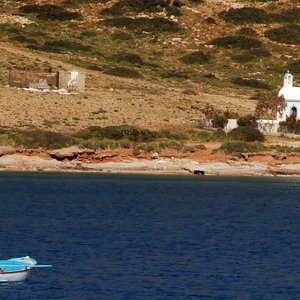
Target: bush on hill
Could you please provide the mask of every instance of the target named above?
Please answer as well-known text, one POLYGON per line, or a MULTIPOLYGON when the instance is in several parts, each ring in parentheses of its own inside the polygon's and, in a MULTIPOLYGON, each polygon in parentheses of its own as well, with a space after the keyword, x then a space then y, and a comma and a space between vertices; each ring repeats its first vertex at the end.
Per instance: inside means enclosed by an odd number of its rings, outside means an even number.
POLYGON ((187 72, 175 69, 168 69, 170 70, 165 70, 161 72, 161 77, 164 78, 172 78, 185 79, 189 79, 190 77, 188 73, 187 72))
POLYGON ((199 65, 205 64, 209 62, 211 58, 210 55, 207 54, 201 51, 198 51, 191 53, 184 56, 179 59, 182 62, 186 64, 201 64, 199 65))
POLYGON ((177 16, 182 14, 179 9, 183 4, 180 0, 175 0, 171 6, 170 1, 162 0, 122 0, 117 2, 111 6, 102 10, 102 14, 117 16, 121 16, 130 13, 140 13, 144 12, 148 13, 157 12, 161 12, 165 10, 170 14, 176 15, 177 16))
POLYGON ((88 52, 92 51, 92 49, 89 45, 85 45, 80 42, 81 41, 73 40, 62 39, 60 40, 50 40, 46 41, 43 45, 39 45, 33 44, 29 45, 29 48, 33 49, 47 52, 60 53, 68 51, 81 51, 88 52))
POLYGON ((262 9, 251 7, 245 7, 241 8, 231 8, 227 11, 223 11, 218 15, 223 19, 228 22, 231 22, 236 24, 255 23, 266 23, 269 21, 269 17, 267 13, 262 9))
POLYGON ((177 23, 167 19, 159 17, 153 18, 151 19, 143 17, 138 18, 120 17, 118 18, 112 18, 104 20, 103 23, 104 25, 111 26, 119 28, 123 28, 124 27, 130 30, 140 32, 146 31, 147 32, 177 32, 181 30, 180 26, 177 23))
POLYGON ((232 48, 247 49, 258 48, 262 47, 262 43, 259 40, 252 38, 241 36, 224 36, 226 37, 221 37, 213 39, 211 42, 212 45, 214 45, 225 48, 232 48))
POLYGON ((124 125, 117 126, 99 127, 93 126, 86 129, 77 133, 75 137, 86 139, 96 138, 101 140, 105 139, 116 140, 128 139, 129 141, 136 142, 149 142, 155 139, 155 134, 149 130, 134 126, 124 125))
POLYGON ((141 74, 137 71, 136 70, 123 67, 114 67, 116 68, 111 68, 104 71, 103 73, 108 74, 106 75, 111 75, 120 77, 133 78, 143 78, 143 75, 141 74))
POLYGON ((20 131, 20 130, 9 133, 9 136, 14 140, 16 145, 22 147, 30 149, 44 148, 45 149, 54 149, 66 147, 70 146, 76 143, 75 139, 70 135, 36 129, 31 131, 30 130, 20 131))
POLYGON ((283 11, 279 16, 280 21, 290 23, 299 23, 300 21, 300 7, 296 7, 294 8, 293 8, 283 11))
POLYGON ((292 115, 291 116, 286 118, 286 120, 280 123, 280 130, 285 132, 297 134, 300 134, 300 120, 298 120, 297 121, 296 116, 292 115))
MULTIPOLYGON (((226 112, 220 112, 215 109, 214 106, 207 103, 207 104, 201 111, 205 117, 206 120, 211 120, 212 124, 211 123, 212 127, 216 128, 220 128, 222 129, 227 125, 228 121, 228 117, 226 112)), ((200 126, 201 128, 203 124, 200 124, 200 126)))
POLYGON ((74 19, 78 19, 82 17, 79 13, 75 12, 71 12, 66 10, 62 7, 55 5, 50 4, 47 4, 43 5, 26 5, 22 6, 19 8, 19 12, 23 14, 32 14, 36 15, 37 18, 43 20, 54 20, 65 21, 74 19))
POLYGON ((286 25, 279 28, 272 29, 265 32, 265 36, 269 38, 270 40, 275 41, 281 43, 289 44, 300 45, 300 25, 286 25))
POLYGON ((111 0, 66 0, 63 2, 63 6, 67 7, 76 8, 80 6, 78 5, 85 4, 96 3, 100 3, 104 4, 109 2, 111 0))
POLYGON ((237 128, 236 128, 229 132, 228 136, 230 139, 242 141, 251 142, 256 141, 260 141, 260 142, 264 141, 264 135, 257 129, 252 126, 241 126, 237 128))
POLYGON ((249 142, 239 141, 236 141, 232 142, 226 142, 222 144, 220 148, 214 150, 212 153, 222 153, 234 155, 239 155, 242 153, 253 153, 262 152, 266 149, 265 148, 263 144, 259 142, 249 142))
POLYGON ((235 33, 238 35, 250 37, 255 37, 257 36, 257 32, 251 28, 247 27, 244 27, 240 29, 235 33))
POLYGON ((239 126, 251 126, 256 128, 257 127, 256 116, 254 115, 248 114, 248 115, 241 117, 237 120, 238 127, 239 126))
POLYGON ((256 79, 246 79, 239 77, 231 79, 231 82, 237 85, 247 87, 253 88, 262 89, 270 90, 272 88, 267 84, 262 82, 256 79))
POLYGON ((140 65, 144 65, 145 63, 143 59, 138 55, 133 53, 119 53, 121 54, 116 54, 111 57, 112 60, 118 63, 123 62, 127 62, 131 64, 140 65))
POLYGON ((298 60, 297 60, 288 64, 287 69, 291 71, 292 73, 296 74, 300 74, 300 59, 298 60))
POLYGON ((123 31, 119 31, 121 32, 116 32, 111 35, 112 39, 118 41, 128 41, 133 39, 133 38, 130 34, 123 31))

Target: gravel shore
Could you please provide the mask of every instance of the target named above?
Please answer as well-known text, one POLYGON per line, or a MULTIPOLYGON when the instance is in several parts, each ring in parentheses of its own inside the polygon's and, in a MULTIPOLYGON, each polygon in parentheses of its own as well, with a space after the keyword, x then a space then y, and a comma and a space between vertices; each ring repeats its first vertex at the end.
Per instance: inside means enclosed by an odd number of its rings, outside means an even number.
POLYGON ((271 165, 266 162, 252 162, 238 161, 216 162, 207 162, 203 163, 193 160, 182 158, 164 158, 155 160, 139 159, 129 159, 125 161, 92 162, 83 162, 76 159, 70 161, 66 160, 61 161, 54 159, 44 158, 36 156, 30 156, 19 154, 9 154, 0 157, 0 171, 35 172, 85 172, 108 173, 121 173, 144 174, 159 174, 196 175, 200 174, 204 175, 227 176, 267 176, 282 175, 291 176, 300 175, 300 164, 289 164, 271 165))

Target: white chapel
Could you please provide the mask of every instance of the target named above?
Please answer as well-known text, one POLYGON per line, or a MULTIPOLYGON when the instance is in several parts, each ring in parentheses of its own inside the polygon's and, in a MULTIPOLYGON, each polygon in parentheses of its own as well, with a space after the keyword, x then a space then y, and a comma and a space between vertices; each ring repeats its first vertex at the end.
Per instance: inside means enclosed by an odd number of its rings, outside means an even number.
POLYGON ((286 102, 287 105, 284 111, 277 115, 277 119, 279 122, 284 121, 285 121, 288 116, 289 118, 292 114, 293 115, 298 119, 300 119, 300 87, 295 87, 293 84, 293 75, 288 72, 284 75, 284 84, 280 91, 279 92, 278 97, 283 97, 286 102))

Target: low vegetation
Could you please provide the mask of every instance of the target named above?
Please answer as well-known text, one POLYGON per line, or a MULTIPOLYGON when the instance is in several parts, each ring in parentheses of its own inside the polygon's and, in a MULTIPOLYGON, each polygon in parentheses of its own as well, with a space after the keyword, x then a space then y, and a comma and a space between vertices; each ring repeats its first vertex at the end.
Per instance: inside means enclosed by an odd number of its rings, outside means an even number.
POLYGON ((60 6, 48 4, 44 4, 46 5, 25 5, 20 7, 19 10, 20 14, 26 15, 29 14, 33 15, 38 19, 49 21, 57 21, 55 20, 64 21, 78 19, 82 17, 79 13, 75 12, 71 12, 67 10, 60 6))
POLYGON ((229 138, 233 140, 236 140, 248 142, 252 142, 256 141, 263 142, 264 140, 264 135, 257 129, 252 126, 240 126, 235 129, 232 130, 228 135, 229 138))
POLYGON ((251 88, 260 89, 270 90, 271 89, 270 85, 267 84, 260 81, 256 79, 250 79, 246 78, 236 77, 231 80, 231 82, 237 85, 251 88))
POLYGON ((283 43, 287 44, 300 45, 300 25, 296 25, 292 24, 294 25, 287 25, 277 28, 266 31, 265 35, 271 40, 276 42, 283 43))
POLYGON ((215 153, 222 153, 234 155, 239 155, 242 153, 257 153, 262 152, 266 150, 265 146, 262 143, 258 142, 254 142, 234 141, 230 141, 222 144, 221 147, 213 151, 215 153))
POLYGON ((103 25, 115 27, 119 28, 123 28, 125 27, 129 30, 140 33, 145 32, 159 33, 166 32, 179 32, 181 29, 179 25, 173 21, 161 17, 149 18, 141 17, 137 18, 123 17, 118 17, 114 18, 108 18, 103 21, 103 25))
POLYGON ((249 49, 262 47, 262 43, 257 39, 243 36, 236 35, 238 36, 228 36, 216 38, 211 41, 211 44, 219 47, 228 48, 249 49))
POLYGON ((224 11, 219 14, 220 17, 226 21, 231 22, 237 24, 261 23, 265 23, 269 21, 269 16, 265 10, 253 7, 244 7, 242 8, 231 8, 227 11, 224 11))
POLYGON ((135 78, 143 78, 143 75, 141 74, 137 71, 136 70, 123 67, 114 67, 116 68, 111 68, 104 71, 103 73, 108 74, 106 75, 111 75, 120 77, 135 78))
POLYGON ((206 64, 211 60, 211 56, 201 51, 196 51, 181 57, 180 60, 182 62, 186 64, 198 64, 203 65, 201 64, 206 64))
POLYGON ((169 14, 175 15, 177 16, 181 15, 180 7, 183 6, 183 2, 176 0, 170 3, 170 1, 160 0, 122 0, 105 9, 102 12, 102 14, 107 15, 120 16, 146 12, 151 13, 156 13, 165 11, 169 14))
MULTIPOLYGON (((300 74, 299 62, 300 58, 295 46, 299 45, 299 31, 300 9, 294 0, 283 6, 281 1, 269 0, 252 0, 234 1, 240 5, 225 11, 217 1, 189 0, 120 0, 116 1, 100 0, 69 0, 45 2, 46 1, 4 1, 0 9, 0 13, 14 16, 19 15, 35 22, 29 25, 22 26, 18 23, 10 24, 0 24, 0 41, 17 46, 26 47, 33 50, 33 56, 39 51, 48 52, 57 60, 62 60, 81 67, 115 76, 130 78, 142 78, 152 81, 160 80, 174 82, 178 87, 190 82, 205 88, 207 92, 218 93, 255 94, 257 89, 266 91, 279 85, 279 75, 288 69, 296 75, 300 74)), ((3 59, 2 65, 15 68, 25 68, 24 65, 43 68, 42 63, 22 62, 3 59)), ((1 71, 0 83, 5 84, 4 75, 1 71)))

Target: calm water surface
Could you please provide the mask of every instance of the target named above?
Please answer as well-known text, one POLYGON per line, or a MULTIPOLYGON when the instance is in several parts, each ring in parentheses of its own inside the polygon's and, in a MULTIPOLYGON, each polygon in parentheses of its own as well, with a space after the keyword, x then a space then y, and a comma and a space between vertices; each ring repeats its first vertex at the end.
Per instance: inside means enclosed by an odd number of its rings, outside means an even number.
POLYGON ((0 285, 0 299, 223 299, 300 299, 300 179, 181 177, 88 175, 34 174, 0 174, 0 203, 1 207, 0 252, 1 259, 29 255, 44 264, 53 263, 53 268, 34 271, 25 283, 0 285))

